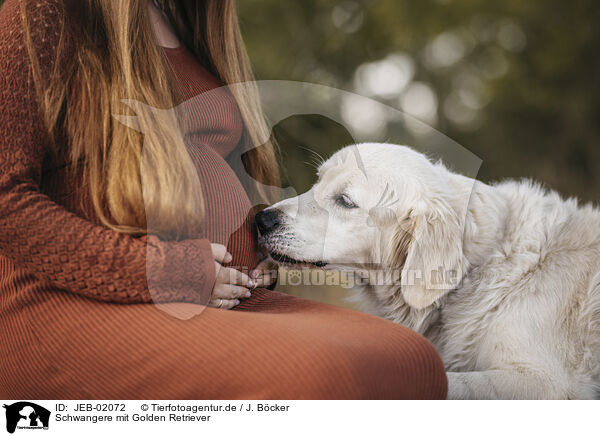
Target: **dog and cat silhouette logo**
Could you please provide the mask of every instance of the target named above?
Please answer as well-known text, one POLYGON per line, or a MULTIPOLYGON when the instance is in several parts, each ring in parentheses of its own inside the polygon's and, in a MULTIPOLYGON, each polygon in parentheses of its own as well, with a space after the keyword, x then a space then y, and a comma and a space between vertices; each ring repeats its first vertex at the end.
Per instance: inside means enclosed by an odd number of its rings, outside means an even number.
POLYGON ((14 433, 16 429, 48 429, 51 412, 45 408, 34 403, 28 402, 17 402, 11 405, 6 405, 2 406, 6 409, 6 429, 10 434, 14 433))

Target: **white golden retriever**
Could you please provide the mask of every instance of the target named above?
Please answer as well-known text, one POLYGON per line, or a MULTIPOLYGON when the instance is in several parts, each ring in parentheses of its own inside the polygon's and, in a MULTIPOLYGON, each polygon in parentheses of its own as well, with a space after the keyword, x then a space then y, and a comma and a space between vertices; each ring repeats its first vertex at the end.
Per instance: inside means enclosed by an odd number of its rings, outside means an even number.
POLYGON ((277 203, 256 216, 262 243, 275 259, 283 263, 367 273, 370 281, 359 288, 360 299, 376 314, 405 325, 426 336, 439 350, 448 371, 450 399, 597 399, 600 387, 600 211, 589 205, 579 206, 574 198, 566 200, 528 181, 511 181, 489 185, 455 174, 408 147, 385 144, 361 144, 341 149, 320 167, 318 182, 306 194, 277 203), (401 273, 387 275, 383 283, 374 270, 401 273))

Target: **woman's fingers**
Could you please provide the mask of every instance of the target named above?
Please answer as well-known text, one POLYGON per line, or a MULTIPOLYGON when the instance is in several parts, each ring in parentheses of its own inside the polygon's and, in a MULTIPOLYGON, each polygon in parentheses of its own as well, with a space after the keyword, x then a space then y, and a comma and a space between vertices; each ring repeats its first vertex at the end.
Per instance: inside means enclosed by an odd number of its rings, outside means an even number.
POLYGON ((247 287, 233 285, 229 284, 222 284, 215 287, 213 291, 212 298, 229 299, 235 300, 241 298, 250 298, 251 294, 247 287))
POLYGON ((220 263, 228 263, 232 261, 232 255, 226 251, 228 250, 224 245, 212 243, 211 248, 214 260, 220 263))
POLYGON ((271 285, 276 282, 278 274, 277 264, 268 258, 259 263, 256 269, 251 272, 251 279, 253 280, 257 287, 267 287, 271 285))
POLYGON ((221 283, 243 286, 247 288, 255 288, 255 283, 251 280, 249 276, 233 268, 221 267, 217 273, 217 280, 221 283))
POLYGON ((222 265, 232 261, 232 257, 224 245, 218 244, 211 244, 212 255, 215 261, 216 279, 214 284, 212 297, 208 306, 223 309, 230 309, 240 304, 240 298, 247 298, 251 296, 250 292, 248 288, 253 288, 255 285, 249 276, 233 268, 226 267, 222 265))
POLYGON ((234 300, 230 299, 226 299, 214 298, 209 302, 209 306, 215 308, 228 310, 240 304, 240 301, 236 299, 234 300))
POLYGON ((277 281, 277 277, 278 275, 277 270, 270 270, 268 271, 261 271, 260 273, 256 273, 252 275, 252 279, 256 286, 257 287, 268 287, 277 281))

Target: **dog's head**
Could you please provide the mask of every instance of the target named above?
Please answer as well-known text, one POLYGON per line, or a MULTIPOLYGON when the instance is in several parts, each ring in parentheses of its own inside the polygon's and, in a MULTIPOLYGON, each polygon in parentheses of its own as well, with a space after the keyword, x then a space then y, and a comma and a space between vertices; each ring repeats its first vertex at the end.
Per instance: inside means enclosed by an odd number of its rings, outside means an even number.
POLYGON ((407 304, 418 309, 428 307, 457 285, 461 278, 465 267, 462 244, 465 192, 461 192, 456 178, 461 177, 449 172, 442 164, 434 164, 423 155, 403 146, 384 144, 360 144, 347 147, 336 153, 318 169, 318 182, 305 194, 277 203, 258 214, 256 220, 261 236, 261 242, 275 260, 288 264, 311 264, 319 267, 347 270, 380 268, 384 271, 399 270, 400 284, 396 284, 407 304))

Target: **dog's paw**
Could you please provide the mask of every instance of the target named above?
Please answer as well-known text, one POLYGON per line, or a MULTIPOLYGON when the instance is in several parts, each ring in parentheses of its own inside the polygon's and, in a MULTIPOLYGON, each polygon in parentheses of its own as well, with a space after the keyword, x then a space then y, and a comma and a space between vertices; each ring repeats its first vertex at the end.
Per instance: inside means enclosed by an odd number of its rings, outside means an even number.
POLYGON ((462 400, 468 398, 468 390, 464 380, 461 373, 453 372, 447 372, 448 386, 448 391, 447 400, 462 400))

